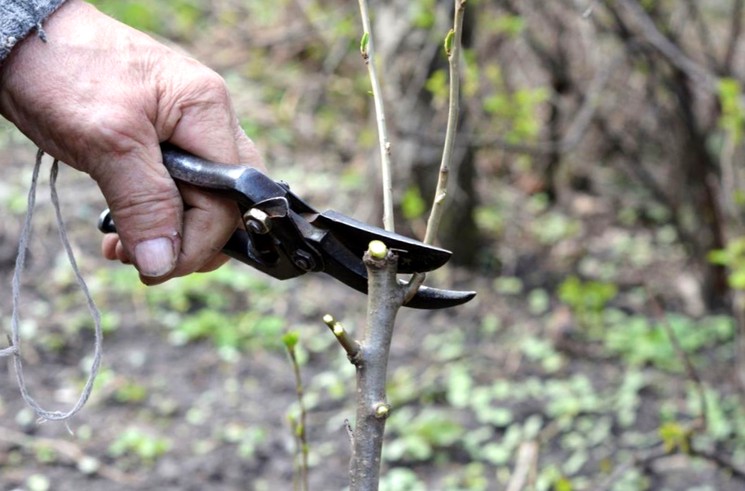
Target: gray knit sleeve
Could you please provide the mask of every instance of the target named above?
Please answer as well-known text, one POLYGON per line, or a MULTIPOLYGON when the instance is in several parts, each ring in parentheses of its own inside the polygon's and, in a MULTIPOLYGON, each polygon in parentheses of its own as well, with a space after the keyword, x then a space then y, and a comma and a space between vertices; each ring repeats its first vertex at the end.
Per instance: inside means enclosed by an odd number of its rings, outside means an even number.
POLYGON ((25 37, 35 28, 43 39, 43 31, 40 24, 59 7, 66 0, 0 0, 0 61, 7 57, 14 45, 25 37))

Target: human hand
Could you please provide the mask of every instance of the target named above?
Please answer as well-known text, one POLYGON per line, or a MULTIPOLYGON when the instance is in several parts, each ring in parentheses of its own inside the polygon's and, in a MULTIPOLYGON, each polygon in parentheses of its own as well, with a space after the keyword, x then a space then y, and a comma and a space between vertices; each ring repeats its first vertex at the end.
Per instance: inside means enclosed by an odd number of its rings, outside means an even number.
POLYGON ((228 259, 219 252, 239 222, 235 204, 187 185, 174 183, 162 163, 159 144, 165 140, 203 158, 223 162, 245 162, 262 168, 257 150, 239 126, 224 82, 219 75, 193 60, 162 45, 146 35, 112 19, 81 0, 69 0, 43 24, 49 41, 45 43, 32 34, 18 45, 0 68, 0 112, 48 154, 91 176, 99 186, 116 221, 118 234, 106 235, 101 246, 105 257, 135 264, 145 284, 155 284, 193 272, 215 269, 228 259))

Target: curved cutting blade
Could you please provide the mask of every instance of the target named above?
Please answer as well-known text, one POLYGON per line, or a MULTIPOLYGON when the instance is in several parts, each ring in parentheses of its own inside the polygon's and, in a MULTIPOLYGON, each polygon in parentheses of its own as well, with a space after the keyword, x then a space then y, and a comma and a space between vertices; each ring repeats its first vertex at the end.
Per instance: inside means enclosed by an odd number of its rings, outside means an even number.
POLYGON ((451 252, 441 248, 429 245, 411 238, 376 227, 354 219, 341 213, 331 210, 319 214, 315 219, 309 221, 314 225, 329 230, 333 236, 349 250, 353 252, 359 263, 371 240, 379 240, 384 242, 389 249, 395 250, 399 257, 398 266, 398 272, 404 274, 433 271, 444 265, 451 258, 451 252))
MULTIPOLYGON (((323 271, 357 291, 367 294, 368 288, 367 271, 362 260, 343 244, 338 239, 335 235, 327 234, 318 246, 323 252, 325 262, 323 271)), ((405 306, 420 309, 436 309, 452 307, 468 302, 475 297, 476 292, 470 291, 460 291, 440 289, 422 286, 413 297, 405 306)))
POLYGON ((413 298, 403 306, 408 307, 422 309, 436 309, 452 307, 466 303, 476 296, 476 291, 465 291, 447 290, 421 286, 413 298))

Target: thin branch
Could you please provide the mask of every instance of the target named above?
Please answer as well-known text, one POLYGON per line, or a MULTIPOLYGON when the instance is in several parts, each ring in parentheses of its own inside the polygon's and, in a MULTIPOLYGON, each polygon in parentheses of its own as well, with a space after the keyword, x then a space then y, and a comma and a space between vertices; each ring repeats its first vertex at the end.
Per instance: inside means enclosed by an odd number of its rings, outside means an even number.
POLYGON ((304 400, 304 390, 299 362, 297 358, 296 348, 297 338, 295 337, 295 342, 289 342, 285 341, 286 346, 293 370, 296 386, 296 392, 299 408, 299 418, 291 424, 297 447, 296 453, 299 458, 298 467, 299 471, 298 480, 295 484, 294 489, 302 491, 309 491, 309 449, 306 431, 307 411, 304 400))
POLYGON ((363 28, 363 35, 360 50, 368 70, 376 115, 381 163, 381 169, 383 185, 383 220, 384 228, 391 232, 395 230, 393 207, 393 196, 391 150, 391 144, 389 140, 383 100, 383 96, 376 69, 374 44, 367 0, 359 0, 359 4, 363 28))
POLYGON ((522 443, 518 449, 515 467, 505 491, 522 491, 535 480, 538 461, 539 444, 535 441, 531 440, 522 443))
POLYGON ((631 469, 638 466, 647 466, 656 460, 669 455, 663 444, 659 444, 652 448, 647 450, 641 450, 634 452, 629 460, 619 465, 607 477, 591 487, 594 491, 606 491, 612 489, 619 480, 631 469))
POLYGON ((334 42, 327 34, 328 30, 325 26, 318 25, 313 18, 312 11, 313 5, 311 5, 309 0, 294 0, 294 4, 301 15, 300 16, 308 31, 321 42, 327 51, 332 49, 334 42))
MULTIPOLYGON (((427 224, 424 240, 425 244, 434 244, 442 218, 447 191, 450 170, 455 146, 460 110, 460 61, 462 42, 463 21, 465 12, 466 0, 455 0, 453 28, 445 38, 445 48, 449 64, 449 97, 448 114, 445 138, 436 189, 427 224)), ((410 279, 405 301, 411 300, 424 281, 426 275, 422 273, 417 273, 410 279)))
POLYGON ((612 75, 620 65, 623 60, 623 54, 614 58, 604 67, 599 70, 597 74, 588 85, 585 98, 576 115, 569 125, 565 134, 561 139, 525 144, 510 142, 502 138, 474 136, 468 139, 469 145, 476 147, 497 147, 507 152, 527 154, 537 156, 546 155, 554 153, 565 153, 574 149, 584 138, 587 133, 591 123, 593 122, 602 98, 603 93, 612 75))
MULTIPOLYGON (((585 98, 575 116, 568 126, 565 134, 561 139, 543 141, 532 143, 515 143, 499 137, 476 135, 464 135, 464 145, 476 148, 484 148, 495 147, 506 152, 536 156, 540 156, 558 153, 566 153, 575 149, 584 139, 592 122, 596 120, 597 111, 603 98, 603 94, 613 74, 624 59, 624 55, 618 55, 602 68, 598 72, 588 85, 585 98)), ((439 144, 437 140, 429 135, 422 133, 406 133, 407 136, 415 136, 425 143, 433 145, 439 144)))
POLYGON ((687 10, 686 15, 694 24, 700 42, 704 49, 702 51, 707 57, 710 67, 715 70, 719 69, 715 48, 712 39, 711 33, 706 23, 703 15, 696 0, 685 0, 685 6, 687 10))
POLYGON ((745 1, 741 0, 736 0, 733 4, 731 16, 731 23, 729 40, 725 54, 723 64, 725 71, 731 71, 739 43, 742 32, 743 21, 742 17, 745 1))
MULTIPOLYGON (((612 489, 622 477, 625 474, 631 469, 635 467, 647 467, 655 461, 671 455, 666 449, 664 444, 660 443, 651 448, 644 450, 638 450, 632 453, 631 458, 617 467, 608 476, 589 488, 595 491, 606 491, 612 489)), ((730 458, 722 456, 718 453, 693 447, 689 451, 688 455, 692 457, 697 457, 709 461, 722 471, 741 481, 745 481, 745 469, 739 468, 730 458)))
POLYGON ((745 483, 745 469, 743 469, 733 462, 729 457, 722 455, 716 451, 692 448, 691 451, 691 455, 710 461, 720 469, 741 481, 745 483))
POLYGON ((434 243, 444 210, 444 202, 447 196, 447 188, 451 163, 452 163, 460 111, 460 59, 462 40, 462 30, 466 0, 455 0, 454 26, 452 31, 446 36, 445 46, 448 57, 450 78, 449 95, 449 107, 445 139, 437 185, 424 239, 425 243, 430 244, 434 243))
POLYGON ((688 378, 694 383, 699 400, 700 410, 699 423, 691 430, 706 430, 708 419, 708 408, 706 395, 703 382, 690 357, 683 347, 677 335, 664 314, 664 311, 658 299, 653 296, 649 296, 652 306, 654 315, 663 327, 671 343, 676 354, 683 364, 685 368, 688 378))
POLYGON ((613 0, 623 5, 635 18, 645 40, 666 58, 671 64, 682 71, 692 80, 697 83, 708 92, 716 94, 720 78, 690 58, 675 44, 671 41, 658 29, 653 20, 636 0, 613 0))

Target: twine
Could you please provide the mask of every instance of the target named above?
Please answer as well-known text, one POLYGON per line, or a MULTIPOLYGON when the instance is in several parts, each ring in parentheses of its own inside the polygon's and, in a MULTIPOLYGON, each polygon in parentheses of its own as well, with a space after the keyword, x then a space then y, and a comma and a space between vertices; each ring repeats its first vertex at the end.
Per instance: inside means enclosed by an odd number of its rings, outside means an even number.
POLYGON ((76 281, 86 300, 88 309, 94 322, 95 339, 93 359, 87 381, 75 405, 67 412, 45 410, 30 394, 24 376, 22 359, 19 320, 19 309, 21 293, 21 280, 25 265, 27 250, 31 235, 31 227, 36 198, 37 182, 44 152, 40 149, 37 154, 27 201, 28 207, 21 234, 12 282, 12 305, 10 347, 0 350, 0 357, 12 356, 19 388, 24 401, 31 407, 38 417, 40 423, 47 421, 67 421, 84 407, 92 391, 94 382, 99 370, 102 356, 102 333, 100 313, 81 274, 73 253, 62 216, 56 186, 59 162, 55 158, 50 169, 50 189, 51 199, 55 212, 60 240, 66 252, 69 263, 74 273, 76 281))

